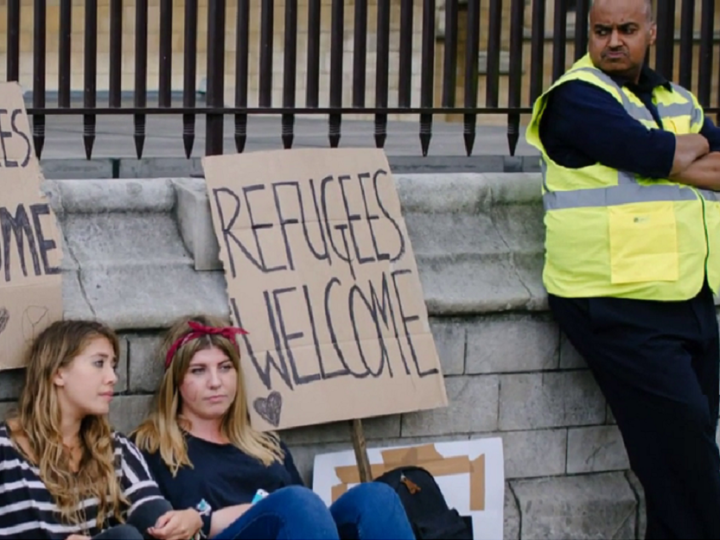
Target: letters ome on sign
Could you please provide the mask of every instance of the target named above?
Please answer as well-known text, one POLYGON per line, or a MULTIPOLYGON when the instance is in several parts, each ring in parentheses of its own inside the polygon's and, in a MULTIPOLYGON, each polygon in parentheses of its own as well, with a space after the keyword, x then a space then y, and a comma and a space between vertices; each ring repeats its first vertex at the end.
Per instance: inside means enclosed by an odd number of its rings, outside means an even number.
POLYGON ((302 149, 208 157, 203 160, 213 221, 227 280, 231 315, 235 323, 250 332, 240 338, 248 404, 253 424, 264 431, 442 407, 447 404, 443 378, 429 323, 416 264, 390 169, 383 151, 360 149, 302 149))
POLYGON ((61 247, 57 225, 47 200, 41 193, 42 173, 34 152, 29 124, 20 87, 15 83, 2 83, 0 87, 0 370, 22 367, 24 353, 28 345, 41 330, 55 320, 62 318, 61 247))

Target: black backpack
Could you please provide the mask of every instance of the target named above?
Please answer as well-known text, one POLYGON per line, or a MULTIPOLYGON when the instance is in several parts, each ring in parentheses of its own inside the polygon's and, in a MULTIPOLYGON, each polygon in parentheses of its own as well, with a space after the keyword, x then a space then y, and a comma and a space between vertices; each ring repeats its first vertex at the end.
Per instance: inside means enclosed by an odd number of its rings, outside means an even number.
POLYGON ((473 536, 470 519, 465 519, 454 509, 450 509, 434 477, 427 470, 412 465, 391 470, 378 477, 375 481, 385 483, 394 489, 398 494, 405 509, 417 540, 445 539, 472 540, 473 536))

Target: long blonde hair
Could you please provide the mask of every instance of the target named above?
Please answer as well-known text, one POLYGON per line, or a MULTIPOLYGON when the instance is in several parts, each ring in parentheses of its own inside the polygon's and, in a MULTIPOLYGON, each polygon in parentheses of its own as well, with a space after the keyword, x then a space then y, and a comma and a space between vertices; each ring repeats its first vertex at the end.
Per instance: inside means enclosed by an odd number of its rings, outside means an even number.
POLYGON ((71 471, 71 453, 64 446, 61 432, 62 416, 54 380, 58 370, 67 366, 97 337, 109 340, 117 359, 119 352, 118 338, 112 329, 96 321, 56 321, 45 329, 34 341, 26 354, 25 382, 16 409, 7 417, 11 436, 27 459, 39 468, 40 477, 56 503, 64 523, 77 525, 84 521, 80 502, 86 498, 96 498, 98 502, 97 524, 101 529, 107 518, 113 516, 122 523, 122 511, 129 505, 116 476, 112 431, 106 416, 87 415, 81 422, 79 437, 81 442, 82 456, 77 473, 71 471), (20 440, 26 443, 24 448, 20 440))
MULTIPOLYGON (((192 467, 187 451, 187 446, 183 433, 190 430, 189 421, 181 417, 180 412, 182 404, 179 388, 188 370, 191 361, 197 352, 215 347, 227 355, 237 372, 237 392, 232 404, 222 420, 221 433, 237 448, 268 466, 275 461, 281 462, 284 457, 278 438, 274 433, 263 433, 251 427, 245 396, 245 386, 237 344, 220 335, 206 335, 188 341, 177 349, 155 395, 153 407, 149 415, 134 432, 136 444, 142 450, 152 453, 159 452, 162 459, 174 476, 182 466, 192 467)), ((191 317, 183 317, 175 322, 165 336, 155 361, 164 363, 167 353, 175 342, 192 331, 188 324, 192 321, 205 326, 220 328, 229 326, 223 319, 202 315, 191 317)))

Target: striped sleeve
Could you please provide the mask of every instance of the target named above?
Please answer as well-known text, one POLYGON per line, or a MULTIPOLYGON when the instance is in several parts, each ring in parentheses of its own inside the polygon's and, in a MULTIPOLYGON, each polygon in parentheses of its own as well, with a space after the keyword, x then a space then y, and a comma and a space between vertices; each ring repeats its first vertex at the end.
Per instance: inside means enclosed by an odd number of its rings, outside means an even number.
POLYGON ((128 517, 132 516, 138 509, 142 512, 150 508, 157 508, 157 504, 147 504, 153 501, 165 501, 156 482, 153 477, 142 454, 134 444, 123 435, 116 433, 115 437, 116 443, 121 450, 121 485, 125 496, 131 504, 128 510, 128 517))

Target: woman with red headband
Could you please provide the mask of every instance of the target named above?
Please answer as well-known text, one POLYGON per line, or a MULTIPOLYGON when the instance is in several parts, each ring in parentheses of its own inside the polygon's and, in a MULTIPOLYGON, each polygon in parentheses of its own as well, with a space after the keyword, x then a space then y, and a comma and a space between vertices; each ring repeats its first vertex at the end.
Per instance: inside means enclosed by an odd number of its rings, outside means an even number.
POLYGON ((289 450, 275 434, 258 432, 250 425, 236 336, 244 330, 225 327, 224 322, 210 317, 199 316, 180 320, 169 331, 161 348, 161 356, 166 368, 151 414, 134 433, 135 439, 163 493, 176 508, 195 507, 203 517, 202 535, 213 539, 274 538, 347 538, 370 539, 379 538, 410 539, 414 536, 403 507, 394 491, 385 484, 367 483, 352 488, 328 509, 319 497, 304 486, 289 450))

